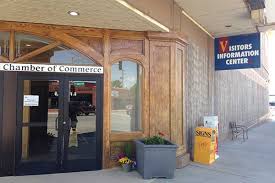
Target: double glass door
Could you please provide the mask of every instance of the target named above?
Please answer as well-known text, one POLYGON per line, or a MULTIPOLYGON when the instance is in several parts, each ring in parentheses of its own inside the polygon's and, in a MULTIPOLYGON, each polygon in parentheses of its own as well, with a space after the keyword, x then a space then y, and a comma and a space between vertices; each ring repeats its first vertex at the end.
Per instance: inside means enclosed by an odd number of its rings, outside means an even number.
POLYGON ((93 170, 101 169, 101 158, 102 112, 102 96, 101 77, 92 77, 60 75, 41 75, 33 73, 29 74, 24 73, 18 77, 18 98, 17 121, 17 134, 16 175, 37 174, 64 172, 93 170))

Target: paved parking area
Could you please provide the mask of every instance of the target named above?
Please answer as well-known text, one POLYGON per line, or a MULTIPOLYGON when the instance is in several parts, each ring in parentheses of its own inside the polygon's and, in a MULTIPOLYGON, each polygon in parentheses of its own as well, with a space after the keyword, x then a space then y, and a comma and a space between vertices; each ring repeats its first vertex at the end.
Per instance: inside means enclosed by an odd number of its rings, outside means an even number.
POLYGON ((186 167, 185 168, 176 170, 175 177, 174 179, 159 179, 143 180, 137 172, 125 173, 118 168, 114 169, 89 172, 83 172, 59 174, 17 177, 4 177, 0 178, 0 183, 89 183, 95 182, 96 183, 144 183, 202 183, 200 182, 207 183, 275 183, 275 178, 274 174, 275 168, 275 122, 274 120, 252 129, 249 132, 249 140, 243 143, 241 139, 233 141, 229 140, 223 143, 220 147, 220 157, 212 166, 205 166, 193 163, 186 167))

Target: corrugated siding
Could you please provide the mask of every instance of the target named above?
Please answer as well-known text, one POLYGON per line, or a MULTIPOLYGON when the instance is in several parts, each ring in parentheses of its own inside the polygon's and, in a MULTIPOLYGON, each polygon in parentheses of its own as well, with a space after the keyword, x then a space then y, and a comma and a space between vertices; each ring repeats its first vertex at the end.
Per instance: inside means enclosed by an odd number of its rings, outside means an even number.
POLYGON ((223 139, 228 137, 230 131, 229 126, 229 121, 235 121, 239 124, 250 126, 258 122, 260 118, 268 113, 268 87, 267 83, 258 73, 249 71, 243 71, 241 72, 236 70, 234 71, 219 71, 215 73, 215 114, 219 116, 220 128, 219 126, 220 138, 223 139), (244 72, 249 72, 248 75, 244 75, 244 72), (258 78, 258 81, 252 79, 258 78))
POLYGON ((210 114, 211 110, 210 102, 211 98, 209 95, 209 84, 211 85, 213 82, 210 81, 208 69, 209 65, 208 58, 208 49, 199 47, 196 45, 191 43, 187 48, 186 76, 186 111, 187 133, 187 139, 189 150, 191 150, 193 146, 193 133, 195 128, 198 124, 202 123, 203 116, 210 114))
POLYGON ((244 124, 249 126, 258 122, 261 117, 265 116, 269 112, 268 103, 268 71, 268 66, 265 55, 262 59, 263 66, 259 69, 231 70, 231 71, 214 71, 213 44, 213 40, 208 39, 208 49, 202 45, 198 46, 190 41, 187 50, 186 75, 186 111, 187 133, 187 138, 189 152, 192 152, 193 148, 194 128, 203 122, 203 116, 208 115, 216 115, 219 117, 220 127, 220 139, 222 140, 230 136, 229 121, 235 121, 240 124, 244 124))

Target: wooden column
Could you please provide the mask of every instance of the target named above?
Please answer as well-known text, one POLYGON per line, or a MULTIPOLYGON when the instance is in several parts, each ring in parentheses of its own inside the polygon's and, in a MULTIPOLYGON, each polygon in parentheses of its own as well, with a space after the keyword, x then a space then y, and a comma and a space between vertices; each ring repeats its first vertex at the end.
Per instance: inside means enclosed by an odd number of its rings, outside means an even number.
POLYGON ((189 160, 189 156, 185 156, 187 151, 186 147, 185 102, 184 93, 185 87, 185 79, 184 74, 185 70, 184 66, 185 58, 185 50, 186 42, 184 38, 176 33, 155 33, 149 32, 148 37, 150 41, 150 96, 150 136, 156 135, 160 132, 164 133, 166 138, 177 144, 179 147, 177 151, 177 157, 178 167, 184 166, 186 160, 189 160))
MULTIPOLYGON (((22 128, 22 158, 24 159, 28 159, 29 155, 29 127, 25 126, 27 127, 22 128)), ((30 108, 29 106, 25 106, 23 109, 23 123, 29 123, 30 119, 30 108)), ((31 82, 30 80, 26 80, 25 82, 24 80, 24 95, 30 95, 31 93, 31 82)))
POLYGON ((103 132, 103 168, 108 168, 110 165, 110 123, 111 99, 111 82, 110 84, 111 78, 111 69, 109 64, 110 60, 111 43, 110 42, 110 32, 111 31, 107 30, 104 33, 103 41, 104 55, 103 67, 104 67, 104 94, 103 105, 103 132))
POLYGON ((10 33, 9 48, 9 61, 12 62, 14 61, 15 57, 15 31, 11 31, 10 33))

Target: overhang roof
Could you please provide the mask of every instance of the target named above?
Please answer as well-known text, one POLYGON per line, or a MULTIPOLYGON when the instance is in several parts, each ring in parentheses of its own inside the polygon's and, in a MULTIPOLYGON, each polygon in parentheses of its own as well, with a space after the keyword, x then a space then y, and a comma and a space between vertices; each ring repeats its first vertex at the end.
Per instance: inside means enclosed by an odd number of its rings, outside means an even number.
POLYGON ((271 30, 275 30, 275 1, 273 0, 265 0, 266 4, 265 14, 266 18, 266 25, 264 26, 259 27, 259 30, 264 31, 271 30))
POLYGON ((175 0, 180 7, 191 17, 210 33, 212 35, 215 37, 229 36, 232 35, 243 34, 257 32, 256 26, 254 25, 250 15, 250 12, 247 6, 243 0, 175 0), (225 27, 230 25, 232 27, 225 27))
POLYGON ((9 21, 40 23, 51 24, 90 27, 113 29, 144 31, 168 31, 170 30, 158 22, 135 9, 126 5, 120 0, 74 0, 70 1, 66 0, 36 0, 38 1, 30 0, 1 0, 0 7, 0 20, 9 21), (70 16, 67 12, 69 11, 76 11, 81 14, 78 16, 70 16))

